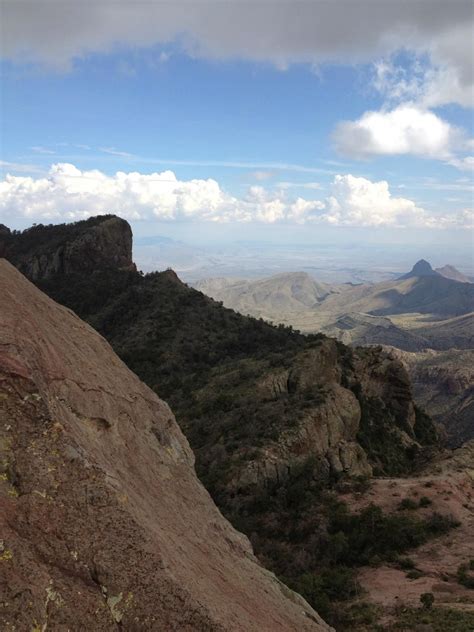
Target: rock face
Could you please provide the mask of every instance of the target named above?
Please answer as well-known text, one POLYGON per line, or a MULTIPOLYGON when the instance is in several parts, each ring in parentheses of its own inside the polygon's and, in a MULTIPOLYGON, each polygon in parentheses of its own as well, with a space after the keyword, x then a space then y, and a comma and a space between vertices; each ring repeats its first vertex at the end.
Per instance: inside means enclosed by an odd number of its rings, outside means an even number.
POLYGON ((10 260, 22 273, 35 282, 48 279, 57 274, 80 273, 88 274, 98 269, 135 269, 132 259, 132 230, 126 221, 114 216, 101 216, 65 227, 38 225, 20 233, 0 229, 0 255, 10 260))
POLYGON ((474 438, 474 349, 461 350, 452 349, 443 351, 426 350, 422 353, 409 353, 392 350, 404 362, 411 377, 415 399, 430 415, 437 422, 442 425, 446 432, 448 444, 452 447, 457 447, 474 438))
POLYGON ((225 521, 195 476, 191 451, 168 406, 124 366, 103 338, 68 310, 47 298, 6 261, 0 260, 0 467, 0 588, 2 596, 0 627, 5 630, 80 630, 246 631, 321 631, 330 629, 301 598, 287 589, 257 563, 247 540, 225 521))

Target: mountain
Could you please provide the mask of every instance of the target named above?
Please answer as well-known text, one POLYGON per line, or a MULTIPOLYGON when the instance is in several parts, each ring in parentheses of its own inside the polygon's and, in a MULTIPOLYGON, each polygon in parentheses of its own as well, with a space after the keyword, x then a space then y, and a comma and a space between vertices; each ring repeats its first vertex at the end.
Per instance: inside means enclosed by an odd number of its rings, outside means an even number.
POLYGON ((97 269, 123 269, 134 270, 135 266, 132 260, 132 230, 127 222, 115 216, 106 215, 61 227, 57 225, 36 225, 22 232, 11 232, 5 227, 0 232, 0 255, 8 259, 23 273, 29 278, 35 281, 45 280, 55 275, 76 272, 84 274, 92 273, 97 269))
POLYGON ((438 276, 438 272, 433 269, 430 263, 423 259, 416 262, 411 271, 400 277, 400 279, 406 279, 410 278, 417 277, 438 276))
POLYGON ((277 312, 293 311, 315 307, 332 292, 331 286, 316 281, 308 274, 301 272, 280 274, 256 281, 216 279, 205 279, 194 284, 195 288, 210 296, 214 297, 242 313, 263 316, 277 312))
POLYGON ((436 274, 428 274, 421 276, 414 276, 410 274, 399 280, 351 288, 339 294, 334 294, 327 297, 320 306, 318 310, 335 315, 341 315, 348 312, 359 312, 382 316, 387 316, 410 313, 429 314, 442 318, 458 316, 474 311, 474 284, 461 283, 436 274))
POLYGON ((388 316, 400 314, 431 314, 441 319, 458 316, 474 311, 474 284, 461 283, 434 272, 427 262, 421 261, 416 264, 411 272, 396 280, 373 284, 331 286, 319 283, 304 273, 291 273, 254 281, 240 281, 208 280, 196 284, 197 288, 225 305, 242 313, 292 325, 306 332, 317 331, 333 322, 337 318, 350 313, 370 314, 376 316, 388 316))
POLYGON ((438 320, 434 320, 429 317, 416 317, 412 319, 408 319, 402 315, 398 317, 391 317, 392 322, 404 328, 404 330, 410 333, 416 337, 420 337, 426 341, 426 347, 438 350, 459 349, 474 349, 474 311, 460 316, 438 320))
MULTIPOLYGON (((375 474, 408 476, 416 472, 439 450, 436 430, 430 418, 414 405, 409 378, 402 362, 381 347, 352 349, 323 335, 304 336, 284 326, 273 327, 263 321, 239 315, 182 283, 173 271, 143 275, 131 269, 98 268, 85 275, 82 269, 52 274, 35 282, 56 300, 73 309, 104 335, 127 365, 171 406, 196 455, 196 471, 227 519, 250 537, 259 560, 299 592, 340 630, 356 630, 349 603, 357 594, 357 572, 371 560, 391 558, 454 527, 448 517, 435 527, 429 515, 404 519, 381 512, 353 514, 338 495, 338 485, 353 480, 366 480, 375 474)), ((67 225, 58 229, 68 241, 67 225)), ((80 234, 80 224, 72 227, 74 235, 80 234)))
POLYGON ((407 351, 420 351, 429 346, 428 340, 420 335, 411 331, 407 331, 395 325, 389 318, 360 313, 348 313, 337 318, 331 323, 321 328, 322 332, 329 336, 335 337, 342 342, 349 345, 375 345, 380 344, 389 345, 407 351))
POLYGON ((330 631, 309 605, 258 564, 245 537, 235 531, 221 515, 194 474, 194 457, 168 406, 125 367, 104 339, 67 309, 47 298, 6 261, 0 260, 0 339, 0 437, 2 472, 0 483, 0 551, 2 599, 1 629, 112 630, 275 631, 330 631))
POLYGON ((465 275, 458 270, 453 266, 448 264, 442 267, 434 269, 436 272, 447 278, 464 283, 468 283, 472 281, 465 275))

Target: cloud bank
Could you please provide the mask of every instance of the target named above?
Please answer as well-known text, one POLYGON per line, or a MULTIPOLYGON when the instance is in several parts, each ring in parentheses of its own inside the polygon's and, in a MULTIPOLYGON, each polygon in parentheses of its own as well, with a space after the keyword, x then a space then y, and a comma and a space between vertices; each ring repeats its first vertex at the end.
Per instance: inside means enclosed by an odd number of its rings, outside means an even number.
POLYGON ((252 186, 244 197, 238 198, 225 191, 215 179, 180 181, 171 170, 149 174, 119 172, 110 176, 98 170, 82 171, 68 162, 53 164, 47 176, 38 178, 8 175, 0 183, 0 220, 8 225, 9 221, 21 217, 43 222, 76 220, 99 214, 114 213, 131 220, 152 219, 163 221, 251 222, 271 223, 282 222, 303 224, 310 223, 357 226, 398 226, 443 227, 468 226, 472 218, 472 211, 463 211, 456 215, 446 216, 430 215, 411 200, 392 196, 387 181, 375 182, 348 174, 335 176, 330 188, 330 193, 325 199, 288 198, 288 187, 270 191, 261 186, 252 186))
POLYGON ((322 2, 315 0, 264 0, 254 3, 241 0, 217 1, 203 0, 141 3, 130 0, 83 2, 79 0, 3 0, 2 54, 9 59, 41 62, 65 68, 75 59, 94 53, 108 53, 124 47, 141 48, 172 43, 191 56, 213 59, 241 59, 269 62, 283 69, 293 62, 324 63, 355 63, 388 57, 400 49, 411 51, 418 56, 427 55, 431 61, 423 79, 415 88, 426 95, 427 107, 449 102, 472 103, 474 75, 472 64, 472 27, 474 19, 471 0, 414 0, 399 2, 392 0, 343 0, 322 2))

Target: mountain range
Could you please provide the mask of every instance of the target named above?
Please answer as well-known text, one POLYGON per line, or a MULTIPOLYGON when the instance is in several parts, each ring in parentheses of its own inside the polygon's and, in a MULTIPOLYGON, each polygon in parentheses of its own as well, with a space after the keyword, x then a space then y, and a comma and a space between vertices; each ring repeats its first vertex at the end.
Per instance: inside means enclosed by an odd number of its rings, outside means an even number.
MULTIPOLYGON (((334 285, 320 284, 305 273, 290 273, 255 281, 216 279, 210 279, 196 283, 195 287, 231 308, 272 322, 285 324, 306 333, 320 332, 338 339, 348 345, 387 345, 414 354, 431 349, 447 352, 436 356, 443 365, 442 371, 452 373, 452 379, 456 381, 456 356, 459 363, 468 362, 468 368, 474 368, 472 355, 456 351, 474 349, 474 284, 452 266, 447 266, 434 270, 426 260, 419 260, 411 271, 392 281, 354 286, 350 284, 334 285), (448 363, 443 360, 448 357, 452 358, 448 363)), ((416 399, 448 430, 449 440, 454 446, 465 439, 474 437, 474 424, 465 422, 469 416, 464 402, 471 397, 472 384, 465 381, 462 396, 456 404, 447 393, 443 394, 447 384, 445 380, 427 383, 418 381, 417 359, 424 356, 411 355, 412 360, 406 365, 411 375, 420 388, 416 389, 416 399), (454 407, 436 405, 436 401, 448 397, 454 407)))
MULTIPOLYGON (((423 592, 431 591, 462 618, 465 612, 454 604, 469 598, 455 571, 464 562, 466 535, 472 525, 465 475, 458 472, 459 462, 470 464, 471 452, 444 453, 435 424, 415 403, 405 361, 395 351, 377 346, 355 348, 321 334, 303 335, 284 325, 275 326, 234 312, 182 283, 172 270, 142 275, 132 263, 130 226, 115 216, 104 216, 71 225, 34 227, 21 233, 0 231, 0 252, 53 299, 71 309, 105 337, 122 360, 152 391, 140 384, 113 355, 107 344, 78 318, 48 300, 5 263, 1 271, 4 285, 22 309, 8 302, 6 336, 21 361, 43 368, 32 373, 33 387, 51 408, 49 416, 65 428, 57 462, 46 462, 44 439, 36 440, 39 473, 40 497, 47 501, 58 492, 67 514, 77 500, 68 498, 69 482, 56 489, 54 477, 70 439, 80 443, 82 457, 93 466, 78 478, 87 486, 92 473, 101 480, 86 527, 94 532, 102 515, 113 528, 112 541, 123 547, 132 535, 127 520, 133 518, 143 537, 130 554, 144 560, 146 547, 162 546, 162 576, 151 579, 145 565, 141 581, 132 574, 141 566, 124 557, 124 566, 114 566, 110 558, 85 563, 108 608, 134 629, 127 616, 149 616, 149 600, 167 581, 167 568, 180 567, 173 575, 176 599, 184 602, 185 623, 177 621, 173 599, 162 606, 160 616, 175 617, 167 629, 253 630, 250 616, 256 607, 246 590, 262 601, 261 618, 254 621, 262 630, 272 598, 276 609, 269 629, 324 629, 322 621, 296 596, 289 600, 300 609, 297 616, 281 596, 282 587, 244 556, 234 531, 228 531, 190 473, 191 455, 185 456, 182 470, 167 462, 186 450, 169 411, 156 397, 167 400, 196 457, 196 472, 221 511, 237 529, 249 536, 258 560, 300 594, 337 630, 363 630, 369 617, 375 626, 381 612, 359 602, 360 591, 372 594, 371 581, 377 573, 396 573, 397 591, 386 589, 383 609, 395 615, 400 582, 406 583, 403 554, 419 555, 421 580, 407 591, 406 611, 417 626, 421 616, 415 606, 423 592), (445 547, 454 540, 445 574, 453 597, 447 597, 439 587, 442 567, 428 568, 423 546, 445 547), (387 485, 409 486, 411 512, 399 501, 387 503, 387 485), (126 509, 112 510, 108 486, 116 490, 126 509), (244 588, 234 579, 245 567, 255 580, 244 588), (162 413, 154 422, 145 414, 143 399, 162 413), (425 503, 414 502, 425 482, 430 484, 425 503), (227 607, 222 604, 220 586, 226 585, 232 598, 227 607), (206 512, 215 515, 207 532, 201 531, 206 512), (447 484, 458 501, 444 504, 447 484), (231 561, 228 545, 236 556, 234 572, 227 565, 231 561), (202 572, 202 587, 194 586, 197 571, 202 572), (177 513, 167 520, 176 494, 177 513), (185 516, 186 503, 194 505, 194 515, 185 516), (124 415, 116 409, 125 392, 124 415), (220 579, 212 601, 214 572, 220 579), (167 486, 162 508, 158 506, 163 486, 167 486), (153 524, 167 526, 157 537, 153 524), (202 624, 193 607, 201 603, 202 624), (25 334, 14 324, 25 320, 25 334), (181 529, 177 523, 191 524, 192 529, 181 529), (219 565, 213 556, 222 547, 219 565), (125 572, 123 585, 115 578, 125 572), (434 462, 443 474, 433 473, 434 462), (223 620, 216 620, 221 607, 223 620)), ((279 294, 298 304, 321 305, 357 288, 335 289, 294 279, 289 294, 279 280, 279 294)), ((48 414, 32 396, 32 408, 18 432, 18 443, 27 442, 36 419, 48 414)), ((33 531, 22 534, 36 552, 46 545, 33 531)), ((33 481, 37 473, 24 465, 18 481, 33 481)), ((64 596, 52 586, 45 604, 58 601, 64 596)), ((31 565, 37 576, 49 581, 36 557, 31 565)), ((13 384, 23 402, 28 394, 20 383, 13 384)), ((12 399, 13 411, 21 417, 20 400, 12 399)), ((60 553, 50 547, 51 566, 60 553)), ((11 606, 14 613, 22 612, 21 602, 11 606)), ((73 550, 81 561, 87 552, 73 550)), ((18 510, 9 506, 9 517, 18 510)))

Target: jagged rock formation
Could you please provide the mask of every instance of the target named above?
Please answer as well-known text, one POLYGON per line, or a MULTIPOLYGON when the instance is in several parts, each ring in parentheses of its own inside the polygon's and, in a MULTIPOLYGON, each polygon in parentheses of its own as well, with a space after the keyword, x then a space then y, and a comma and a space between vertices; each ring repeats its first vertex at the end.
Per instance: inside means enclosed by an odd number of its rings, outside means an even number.
POLYGON ((265 631, 319 631, 330 630, 307 604, 257 564, 247 540, 224 520, 195 476, 191 451, 168 406, 123 365, 103 338, 67 309, 48 299, 5 260, 0 260, 0 464, 0 585, 2 597, 0 627, 4 630, 94 630, 265 631))
POLYGON ((66 231, 55 225, 44 226, 40 224, 20 233, 10 231, 5 227, 0 232, 0 256, 6 257, 23 273, 33 281, 44 281, 58 274, 67 274, 73 272, 88 274, 99 268, 128 269, 135 269, 132 259, 132 230, 127 222, 115 216, 103 216, 69 225, 66 231))

